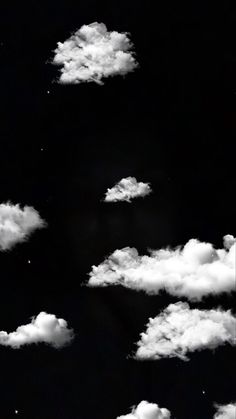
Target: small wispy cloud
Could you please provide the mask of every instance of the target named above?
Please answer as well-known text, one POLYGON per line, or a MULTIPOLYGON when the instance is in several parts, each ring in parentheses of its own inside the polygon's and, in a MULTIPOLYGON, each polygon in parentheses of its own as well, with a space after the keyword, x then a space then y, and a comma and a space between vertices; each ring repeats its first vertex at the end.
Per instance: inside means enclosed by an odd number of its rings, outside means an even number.
POLYGON ((115 202, 122 201, 131 202, 132 199, 140 197, 144 197, 152 192, 150 185, 147 183, 142 182, 138 182, 135 177, 128 177, 120 180, 115 186, 110 189, 108 187, 108 189, 105 195, 104 201, 107 202, 115 202))
POLYGON ((140 334, 141 338, 137 345, 136 359, 141 360, 157 360, 166 357, 177 357, 183 360, 188 360, 186 353, 208 349, 214 349, 227 343, 232 345, 236 345, 236 337, 235 333, 236 327, 236 318, 231 314, 230 310, 224 311, 219 308, 208 310, 191 309, 187 303, 179 302, 170 305, 154 319, 150 318, 145 332, 140 334))
POLYGON ((212 244, 199 241, 195 239, 191 239, 184 247, 180 247, 173 249, 168 248, 150 251, 150 255, 140 256, 135 248, 126 247, 120 250, 116 250, 98 266, 92 266, 92 270, 89 274, 90 278, 88 282, 88 286, 97 287, 120 285, 137 291, 142 290, 149 294, 159 294, 162 290, 174 296, 185 297, 191 300, 199 300, 208 295, 216 295, 225 292, 231 292, 236 290, 235 275, 235 238, 231 235, 224 236, 224 249, 215 249, 212 244))
POLYGON ((214 416, 214 419, 235 419, 236 417, 236 402, 232 403, 230 403, 226 405, 216 405, 217 411, 214 416))
POLYGON ((0 345, 10 347, 14 349, 17 349, 24 345, 43 343, 50 345, 55 348, 59 348, 64 346, 71 342, 73 338, 74 334, 72 329, 68 329, 67 324, 65 320, 61 318, 57 318, 55 315, 46 313, 47 312, 42 312, 37 315, 37 317, 33 317, 30 323, 22 326, 19 326, 16 331, 9 333, 4 331, 0 331, 0 345))
POLYGON ((45 227, 46 225, 45 221, 41 219, 40 215, 34 208, 29 206, 24 206, 22 209, 19 204, 14 205, 10 203, 4 203, 0 205, 0 251, 8 250, 20 242, 26 241, 31 233, 38 229, 45 227))
POLYGON ((133 71, 138 65, 134 57, 133 46, 129 38, 128 33, 120 33, 116 31, 109 32, 105 24, 96 22, 88 25, 84 25, 78 30, 68 39, 64 42, 58 42, 53 61, 54 64, 62 66, 59 82, 64 83, 71 83, 73 84, 87 82, 95 82, 99 84, 103 84, 102 79, 110 76, 123 75, 133 71))
POLYGON ((170 411, 165 408, 161 408, 155 403, 150 403, 146 401, 141 401, 138 405, 138 406, 133 408, 131 412, 125 415, 120 416, 116 419, 170 419, 171 416, 170 411))

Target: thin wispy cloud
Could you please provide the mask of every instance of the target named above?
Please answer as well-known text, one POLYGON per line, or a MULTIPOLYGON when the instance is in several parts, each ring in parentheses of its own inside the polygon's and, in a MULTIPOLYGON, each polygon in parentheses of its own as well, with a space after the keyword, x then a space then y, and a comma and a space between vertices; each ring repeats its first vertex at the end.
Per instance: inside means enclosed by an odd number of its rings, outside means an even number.
POLYGON ((4 331, 0 331, 0 345, 10 347, 14 349, 18 349, 22 346, 27 345, 40 343, 44 343, 49 345, 55 348, 60 348, 70 343, 74 335, 73 330, 68 328, 67 323, 64 319, 55 317, 55 315, 46 313, 47 312, 42 312, 37 315, 37 317, 33 317, 30 323, 25 325, 19 326, 16 331, 9 333, 4 331))
POLYGON ((150 403, 146 401, 141 401, 138 405, 138 406, 133 408, 131 412, 125 415, 120 416, 116 419, 170 419, 171 416, 170 411, 165 408, 161 408, 155 403, 150 403))
POLYGON ((109 32, 105 24, 96 22, 88 25, 84 25, 78 30, 68 39, 64 42, 58 42, 53 61, 53 63, 62 67, 59 82, 64 83, 70 83, 74 84, 86 82, 94 82, 99 84, 103 84, 103 78, 118 75, 124 75, 133 71, 138 65, 135 59, 133 49, 133 45, 129 38, 129 33, 120 33, 116 31, 109 32))
POLYGON ((184 247, 178 247, 174 249, 168 248, 149 251, 150 255, 141 256, 135 248, 126 247, 120 250, 116 250, 100 264, 97 266, 93 266, 89 276, 88 286, 97 287, 120 285, 137 291, 142 290, 149 294, 159 294, 162 290, 176 297, 185 297, 191 300, 200 300, 204 297, 210 295, 217 295, 221 293, 229 293, 236 290, 235 275, 235 238, 231 235, 224 236, 224 249, 215 249, 212 244, 193 239, 189 240, 184 247))
POLYGON ((217 411, 214 416, 214 419, 235 419, 236 417, 236 402, 232 403, 230 403, 226 405, 216 405, 217 411))
POLYGON ((167 357, 177 357, 183 360, 188 360, 187 354, 190 352, 199 351, 206 349, 213 349, 225 344, 236 345, 236 317, 229 311, 224 311, 219 308, 208 310, 191 309, 187 303, 179 302, 175 304, 170 304, 166 309, 153 319, 150 318, 145 332, 140 334, 141 338, 137 345, 138 347, 135 358, 139 360, 156 360, 167 357))
POLYGON ((14 205, 10 203, 4 203, 0 205, 0 251, 8 250, 15 246, 16 244, 27 240, 32 233, 36 230, 45 227, 46 225, 45 221, 41 218, 38 212, 34 208, 29 206, 25 206, 21 208, 19 204, 14 205))
POLYGON ((105 195, 104 201, 107 202, 115 202, 122 201, 131 202, 132 199, 140 197, 144 197, 150 194, 152 191, 150 186, 149 183, 139 182, 137 181, 135 177, 128 177, 120 180, 115 186, 110 189, 108 187, 108 189, 105 195))

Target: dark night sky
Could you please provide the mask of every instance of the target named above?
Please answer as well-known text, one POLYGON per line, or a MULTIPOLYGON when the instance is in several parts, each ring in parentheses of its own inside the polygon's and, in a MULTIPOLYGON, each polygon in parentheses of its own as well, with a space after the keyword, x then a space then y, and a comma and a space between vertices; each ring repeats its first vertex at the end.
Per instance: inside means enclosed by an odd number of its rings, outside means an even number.
MULTIPOLYGON (((98 264, 113 250, 132 245, 140 251, 182 244, 194 237, 221 247, 223 234, 235 234, 234 183, 236 116, 236 10, 229 7, 230 2, 223 2, 219 5, 201 0, 187 3, 124 0, 31 2, 4 2, 0 9, 0 79, 1 101, 0 202, 9 201, 34 206, 48 223, 48 228, 34 234, 28 242, 17 246, 10 252, 0 254, 2 293, 0 309, 0 330, 12 331, 43 310, 66 319, 76 333, 76 338, 70 347, 58 351, 43 345, 24 347, 18 351, 0 347, 1 388, 0 395, 0 418, 15 418, 14 410, 19 409, 19 418, 36 419, 114 419, 129 412, 131 406, 147 400, 168 408, 176 419, 212 419, 214 413, 213 402, 227 403, 235 399, 235 373, 232 368, 234 356, 233 347, 220 347, 214 353, 207 351, 192 354, 188 363, 175 359, 139 363, 126 356, 134 352, 134 345, 148 320, 175 299, 165 295, 153 297, 123 289, 90 289, 82 287, 93 264, 98 264), (50 64, 57 41, 65 41, 75 29, 95 21, 104 22, 109 30, 128 31, 134 43, 140 68, 127 76, 107 79, 104 86, 89 84, 63 86, 52 82, 58 75, 58 69, 50 64), (128 175, 151 183, 154 193, 143 200, 136 200, 132 203, 103 204, 101 200, 107 188, 128 175)), ((233 307, 234 297, 207 298, 200 306, 206 308, 221 306, 227 309, 233 307)))

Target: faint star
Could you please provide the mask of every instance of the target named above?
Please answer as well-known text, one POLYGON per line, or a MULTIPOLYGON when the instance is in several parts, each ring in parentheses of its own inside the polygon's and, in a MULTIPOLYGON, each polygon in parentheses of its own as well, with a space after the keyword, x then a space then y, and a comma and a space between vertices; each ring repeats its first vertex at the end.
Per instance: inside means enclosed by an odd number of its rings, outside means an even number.
POLYGON ((28 264, 32 263, 31 262, 31 260, 28 260, 28 264))
POLYGON ((205 394, 205 390, 203 390, 202 393, 205 394))
POLYGON ((48 89, 47 94, 50 94, 50 91, 48 89))
POLYGON ((39 150, 44 151, 44 149, 42 148, 39 150))
POLYGON ((15 414, 18 414, 18 410, 15 410, 15 414))

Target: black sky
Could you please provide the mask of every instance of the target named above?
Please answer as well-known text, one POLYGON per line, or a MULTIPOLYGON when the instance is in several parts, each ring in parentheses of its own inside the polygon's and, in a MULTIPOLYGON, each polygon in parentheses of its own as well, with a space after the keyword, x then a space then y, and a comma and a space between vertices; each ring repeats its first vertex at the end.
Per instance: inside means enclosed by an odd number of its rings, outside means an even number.
MULTIPOLYGON (((233 362, 234 354, 231 347, 219 348, 213 353, 206 351, 193 354, 188 364, 176 359, 139 363, 128 357, 135 349, 134 344, 150 316, 155 316, 174 299, 168 296, 150 297, 123 289, 90 289, 82 287, 93 264, 98 264, 113 250, 131 245, 144 253, 147 249, 184 244, 189 238, 197 238, 221 247, 223 234, 235 234, 234 196, 236 113, 236 10, 226 1, 217 6, 214 2, 192 1, 188 3, 122 0, 37 2, 5 2, 0 9, 0 82, 1 98, 0 201, 33 205, 48 223, 48 228, 34 234, 28 242, 17 246, 10 252, 0 254, 2 293, 0 309, 0 330, 12 331, 43 310, 66 319, 77 335, 71 346, 60 351, 41 345, 14 350, 0 347, 1 384, 0 399, 0 418, 15 418, 14 409, 19 410, 19 418, 39 419, 114 419, 129 412, 131 406, 147 400, 168 408, 176 419, 211 419, 214 413, 213 402, 227 403, 235 399, 233 362), (107 79, 104 86, 89 84, 63 86, 53 82, 59 74, 58 69, 50 64, 57 42, 66 40, 75 29, 95 21, 104 22, 110 30, 131 32, 140 68, 125 78, 119 77, 107 79), (108 205, 100 202, 107 188, 128 175, 151 183, 154 193, 143 200, 108 205)), ((227 309, 233 306, 234 298, 225 296, 214 299, 207 299, 198 306, 208 308, 220 305, 227 309)))

